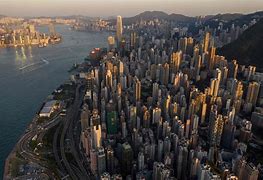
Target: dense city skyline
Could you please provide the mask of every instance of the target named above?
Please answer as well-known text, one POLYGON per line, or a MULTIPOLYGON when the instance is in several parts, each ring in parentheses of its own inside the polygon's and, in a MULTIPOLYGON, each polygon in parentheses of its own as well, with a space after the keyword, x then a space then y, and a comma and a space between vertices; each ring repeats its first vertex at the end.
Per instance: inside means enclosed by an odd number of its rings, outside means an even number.
POLYGON ((90 1, 78 0, 74 1, 66 0, 67 1, 57 0, 52 1, 50 0, 36 0, 38 1, 30 0, 12 0, 10 1, 4 0, 0 2, 0 10, 1 14, 11 16, 50 16, 81 15, 106 17, 111 16, 121 15, 125 17, 133 16, 146 10, 156 10, 163 11, 169 13, 176 13, 191 16, 206 15, 222 13, 248 13, 256 11, 259 11, 263 9, 263 1, 259 0, 253 0, 249 1, 245 0, 224 0, 220 1, 210 0, 201 0, 197 1, 191 0, 169 0, 164 3, 160 0, 152 0, 154 1, 145 0, 142 2, 138 0, 110 0, 105 2, 101 0, 96 1, 92 0, 90 1), (27 4, 27 8, 23 8, 25 4, 27 4))
MULTIPOLYGON (((14 147, 0 151, 0 173, 4 180, 19 179, 37 179, 46 180, 50 179, 151 180, 263 180, 263 64, 263 53, 260 48, 263 43, 263 9, 259 0, 214 0, 145 0, 118 0, 98 1, 77 0, 73 3, 69 0, 10 0, 4 0, 0 7, 4 7, 14 13, 23 14, 16 17, 0 17, 0 68, 8 69, 5 63, 14 61, 15 74, 10 70, 6 73, 0 69, 4 91, 19 90, 3 97, 9 99, 5 106, 0 103, 0 107, 11 106, 10 110, 6 108, 1 114, 0 122, 8 132, 0 136, 0 146, 5 148, 6 141, 15 143, 14 147), (35 105, 31 123, 21 123, 10 126, 13 122, 5 113, 9 111, 16 116, 16 120, 25 119, 15 112, 24 96, 28 93, 34 99, 38 90, 44 89, 33 81, 36 81, 48 87, 60 75, 64 75, 63 82, 47 94, 46 100, 41 96, 41 106, 35 105), (10 137, 17 133, 15 129, 23 124, 24 134, 10 141, 10 137), (23 84, 16 88, 4 80, 15 77, 15 84, 23 84), (33 83, 32 88, 19 95, 19 91, 33 83), (63 70, 63 58, 71 63, 63 70), (44 80, 29 72, 36 71, 40 77, 49 76, 44 80), (49 71, 58 64, 54 75, 49 71), (31 78, 26 80, 27 73, 31 78)), ((31 113, 28 108, 22 113, 31 113)), ((38 104, 33 101, 29 104, 38 104)))

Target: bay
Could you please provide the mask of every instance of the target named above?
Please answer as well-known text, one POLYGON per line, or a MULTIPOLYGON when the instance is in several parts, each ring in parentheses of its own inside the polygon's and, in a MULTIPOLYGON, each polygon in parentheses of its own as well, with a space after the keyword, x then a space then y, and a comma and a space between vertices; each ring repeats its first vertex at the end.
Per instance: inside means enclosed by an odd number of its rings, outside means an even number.
MULTIPOLYGON (((56 27, 56 31, 62 35, 63 40, 60 44, 50 45, 46 48, 30 47, 4 48, 0 49, 0 180, 3 176, 4 164, 5 159, 11 151, 22 134, 47 96, 61 84, 69 78, 69 74, 68 71, 75 62, 80 63, 85 58, 94 47, 107 47, 107 37, 109 34, 105 32, 101 33, 93 32, 78 32, 70 30, 68 26, 60 25, 56 27)), ((48 27, 39 27, 38 30, 42 32, 48 32, 48 27)))

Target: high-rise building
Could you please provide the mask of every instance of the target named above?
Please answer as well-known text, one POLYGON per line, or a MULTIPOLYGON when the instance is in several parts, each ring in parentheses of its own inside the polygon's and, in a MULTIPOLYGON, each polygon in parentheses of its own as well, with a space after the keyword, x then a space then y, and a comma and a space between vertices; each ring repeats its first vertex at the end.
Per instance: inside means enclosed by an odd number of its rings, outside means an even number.
POLYGON ((106 148, 106 158, 107 164, 106 162, 107 166, 107 172, 110 172, 108 173, 113 174, 115 170, 114 169, 114 151, 110 146, 106 148))
POLYGON ((105 148, 101 147, 99 149, 98 147, 97 156, 97 164, 98 168, 97 169, 99 175, 103 174, 106 170, 106 158, 105 154, 104 149, 105 148))
POLYGON ((130 43, 131 49, 135 48, 137 39, 137 33, 135 32, 131 32, 130 37, 130 43))
POLYGON ((97 148, 101 147, 101 125, 97 125, 99 126, 93 126, 92 136, 93 138, 93 143, 92 141, 93 145, 93 148, 97 149, 97 148))
POLYGON ((112 50, 114 48, 115 44, 115 38, 113 36, 109 36, 108 38, 108 42, 109 50, 112 50))
POLYGON ((170 64, 171 72, 176 74, 179 70, 179 68, 181 64, 183 54, 182 51, 178 51, 178 52, 172 54, 171 56, 171 60, 170 64))
POLYGON ((260 84, 256 82, 250 82, 248 87, 246 99, 246 103, 250 103, 254 106, 255 106, 257 101, 258 95, 259 94, 260 84))
POLYGON ((122 146, 121 153, 121 157, 120 161, 122 166, 121 165, 122 171, 123 173, 127 175, 130 174, 132 166, 133 155, 133 151, 129 143, 127 142, 125 143, 123 143, 122 146))
POLYGON ((144 169, 144 154, 141 152, 139 152, 138 157, 138 170, 140 171, 144 169))
POLYGON ((121 42, 123 30, 122 23, 122 17, 121 16, 117 16, 116 32, 116 35, 118 43, 121 42))
POLYGON ((234 170, 239 180, 257 180, 258 178, 259 172, 257 168, 251 163, 247 163, 246 160, 242 159, 238 159, 240 160, 237 160, 235 164, 235 168, 234 170))
POLYGON ((135 77, 134 84, 134 88, 135 98, 135 102, 140 101, 141 97, 141 83, 137 77, 135 77))
POLYGON ((210 34, 208 31, 205 35, 204 41, 203 44, 203 48, 204 46, 203 52, 207 52, 209 47, 210 35, 210 34))
POLYGON ((114 107, 115 106, 112 100, 109 100, 111 101, 107 104, 106 111, 107 109, 106 113, 107 112, 106 116, 107 122, 107 133, 110 134, 116 134, 117 132, 118 125, 117 122, 117 113, 114 107))

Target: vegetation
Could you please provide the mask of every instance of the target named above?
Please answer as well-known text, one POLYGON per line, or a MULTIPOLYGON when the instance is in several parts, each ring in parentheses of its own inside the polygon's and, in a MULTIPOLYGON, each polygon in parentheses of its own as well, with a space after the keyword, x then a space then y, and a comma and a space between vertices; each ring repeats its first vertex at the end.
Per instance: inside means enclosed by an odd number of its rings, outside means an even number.
POLYGON ((63 100, 63 101, 74 98, 75 94, 75 87, 76 89, 75 85, 65 84, 64 84, 58 89, 62 89, 61 90, 60 92, 54 92, 54 99, 57 100, 63 100))
POLYGON ((37 147, 37 141, 35 140, 31 140, 29 143, 30 148, 33 150, 37 147))
POLYGON ((263 63, 260 62, 263 61, 263 51, 261 50, 261 46, 263 42, 263 19, 260 20, 260 21, 251 27, 247 30, 235 41, 231 43, 226 45, 220 49, 218 49, 218 54, 223 55, 229 60, 236 59, 240 64, 247 65, 253 65, 257 67, 259 71, 262 71, 263 67, 263 63))
POLYGON ((37 123, 41 124, 49 120, 49 118, 47 117, 39 117, 38 116, 37 123))
POLYGON ((19 168, 22 164, 23 166, 25 162, 21 159, 16 157, 15 156, 12 160, 11 162, 10 160, 11 171, 11 175, 12 177, 16 177, 20 175, 19 173, 19 169, 21 168, 19 168))

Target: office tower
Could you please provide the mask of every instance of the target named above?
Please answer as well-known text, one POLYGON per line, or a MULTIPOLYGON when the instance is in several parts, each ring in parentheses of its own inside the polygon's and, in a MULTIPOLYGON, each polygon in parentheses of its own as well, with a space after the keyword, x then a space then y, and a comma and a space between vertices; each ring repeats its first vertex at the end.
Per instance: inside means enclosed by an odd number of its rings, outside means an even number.
POLYGON ((202 59, 200 55, 198 55, 195 62, 194 61, 195 67, 195 77, 196 81, 199 81, 200 80, 200 76, 201 62, 202 59))
POLYGON ((209 132, 210 132, 209 136, 210 142, 209 141, 211 147, 212 146, 218 146, 220 145, 222 132, 223 131, 224 121, 222 116, 220 113, 217 117, 213 117, 213 116, 214 115, 210 115, 214 113, 216 112, 211 112, 210 114, 209 121, 210 119, 209 126, 209 132), (210 118, 211 117, 211 120, 210 118))
POLYGON ((185 124, 185 138, 188 139, 189 139, 190 131, 190 119, 188 119, 185 124))
POLYGON ((253 75, 254 75, 256 71, 256 67, 254 66, 248 66, 247 71, 248 72, 244 75, 248 78, 246 78, 248 82, 250 80, 253 75))
POLYGON ((164 164, 160 162, 154 162, 153 167, 153 172, 152 179, 155 180, 160 180, 161 178, 161 169, 165 168, 164 167, 164 164))
POLYGON ((90 112, 87 106, 87 104, 84 104, 83 107, 80 117, 81 123, 81 127, 82 131, 83 131, 89 127, 90 125, 89 120, 90 112))
POLYGON ((108 38, 108 42, 109 50, 110 52, 113 48, 114 50, 115 42, 115 38, 113 36, 109 36, 108 38))
POLYGON ((122 172, 126 175, 130 174, 132 166, 133 155, 133 151, 129 143, 127 142, 126 142, 122 144, 121 155, 120 163, 121 163, 122 172))
POLYGON ((186 54, 190 55, 191 57, 193 55, 194 41, 195 40, 191 37, 187 38, 187 43, 186 54))
POLYGON ((118 43, 121 42, 123 30, 122 23, 122 17, 121 16, 117 16, 116 32, 116 35, 118 43))
POLYGON ((146 128, 150 128, 151 120, 150 112, 147 110, 144 112, 143 119, 143 127, 146 128))
POLYGON ((176 175, 177 179, 186 179, 186 172, 188 161, 187 162, 188 156, 188 151, 187 147, 183 144, 181 145, 179 145, 178 150, 177 158, 176 171, 176 175))
POLYGON ((137 46, 136 45, 137 41, 136 43, 137 37, 137 33, 135 32, 131 32, 130 37, 130 43, 131 49, 133 49, 137 46))
POLYGON ((115 105, 111 99, 110 101, 107 105, 106 109, 107 123, 107 133, 110 134, 116 134, 117 132, 118 125, 117 122, 118 121, 117 117, 117 113, 115 109, 115 105))
POLYGON ((252 136, 252 130, 251 132, 252 128, 252 124, 251 121, 246 121, 243 126, 240 130, 240 133, 239 138, 240 142, 248 143, 252 136))
POLYGON ((141 83, 137 77, 135 77, 134 84, 134 88, 135 98, 135 102, 140 101, 141 97, 141 83))
POLYGON ((255 106, 257 101, 258 95, 259 94, 260 84, 256 82, 250 82, 248 87, 246 99, 246 103, 250 103, 254 106, 255 106))
POLYGON ((209 53, 208 57, 209 55, 208 60, 208 70, 211 72, 213 69, 215 64, 215 60, 216 48, 215 47, 211 47, 209 53))
POLYGON ((157 107, 153 109, 152 121, 154 125, 155 124, 159 123, 159 122, 161 119, 161 109, 157 107))
POLYGON ((227 76, 228 78, 229 69, 226 67, 225 66, 222 70, 222 78, 220 82, 220 84, 225 85, 226 84, 227 76))
POLYGON ((227 121, 224 126, 222 135, 221 144, 222 147, 230 150, 232 149, 234 140, 235 130, 236 132, 236 127, 231 121, 227 121))
POLYGON ((257 180, 258 178, 259 173, 258 169, 254 166, 255 165, 251 163, 247 163, 245 167, 244 176, 243 178, 247 180, 257 180))
POLYGON ((162 74, 161 77, 162 75, 161 81, 163 85, 168 85, 169 79, 169 64, 167 63, 166 62, 163 66, 162 70, 163 70, 162 74))
POLYGON ((119 75, 122 76, 124 75, 124 63, 121 61, 119 61, 119 75))
POLYGON ((93 174, 96 174, 97 172, 97 166, 98 168, 97 163, 97 151, 95 149, 91 149, 90 152, 90 167, 93 174))
POLYGON ((182 55, 183 55, 182 51, 178 51, 178 52, 172 54, 171 57, 170 63, 171 73, 172 73, 176 74, 179 70, 181 63, 182 59, 182 55))
POLYGON ((165 155, 169 153, 170 153, 171 149, 171 141, 169 137, 168 136, 164 139, 163 144, 163 151, 164 153, 163 154, 165 155))
POLYGON ((203 46, 204 50, 203 48, 203 52, 207 52, 209 47, 210 35, 209 31, 208 33, 207 31, 204 38, 203 46))
POLYGON ((90 156, 90 151, 92 147, 92 139, 91 130, 92 129, 88 128, 86 130, 81 133, 81 139, 83 147, 87 156, 90 156))
POLYGON ((106 162, 107 166, 107 172, 110 172, 108 173, 113 174, 115 170, 114 169, 114 151, 109 145, 106 149, 106 158, 107 164, 106 162))
POLYGON ((113 83, 112 72, 109 70, 107 70, 106 77, 106 87, 108 88, 112 88, 113 83))
POLYGON ((97 155, 97 163, 98 167, 97 170, 99 175, 100 175, 104 172, 106 171, 106 158, 105 154, 104 149, 105 148, 102 147, 98 148, 97 155))
POLYGON ((160 139, 159 138, 158 143, 157 154, 158 152, 157 157, 157 159, 160 163, 162 161, 163 157, 163 147, 164 145, 162 140, 160 139))
POLYGON ((207 104, 205 103, 202 104, 201 117, 201 124, 204 124, 205 122, 206 116, 207 104))
POLYGON ((144 169, 144 156, 143 152, 139 152, 138 157, 138 162, 137 160, 138 164, 138 170, 141 171, 144 169))
POLYGON ((132 129, 136 128, 137 116, 137 110, 136 106, 130 106, 129 117, 129 122, 131 129, 129 130, 134 130, 132 129))
POLYGON ((123 123, 122 121, 122 137, 125 138, 126 138, 127 134, 127 128, 125 120, 123 123))
POLYGON ((178 49, 180 52, 181 50, 184 55, 186 53, 187 45, 187 38, 186 37, 184 38, 180 38, 178 44, 178 49))
POLYGON ((228 76, 230 78, 234 78, 235 80, 237 76, 238 66, 237 61, 235 60, 233 60, 228 66, 229 71, 228 76))
POLYGON ((234 170, 239 180, 257 180, 258 178, 259 172, 257 168, 251 163, 247 163, 244 159, 240 158, 242 159, 237 160, 235 164, 235 168, 234 170))
POLYGON ((155 82, 154 84, 153 82, 153 88, 152 93, 153 101, 155 102, 158 98, 159 84, 155 82))
POLYGON ((101 125, 97 125, 99 126, 93 126, 92 133, 92 138, 93 136, 92 140, 93 138, 92 144, 93 142, 93 148, 96 149, 100 147, 101 147, 101 125))
POLYGON ((216 124, 217 116, 217 109, 216 105, 213 105, 211 108, 211 109, 209 117, 209 125, 208 138, 210 142, 210 146, 211 144, 214 145, 213 143, 215 143, 216 134, 217 122, 216 124))

